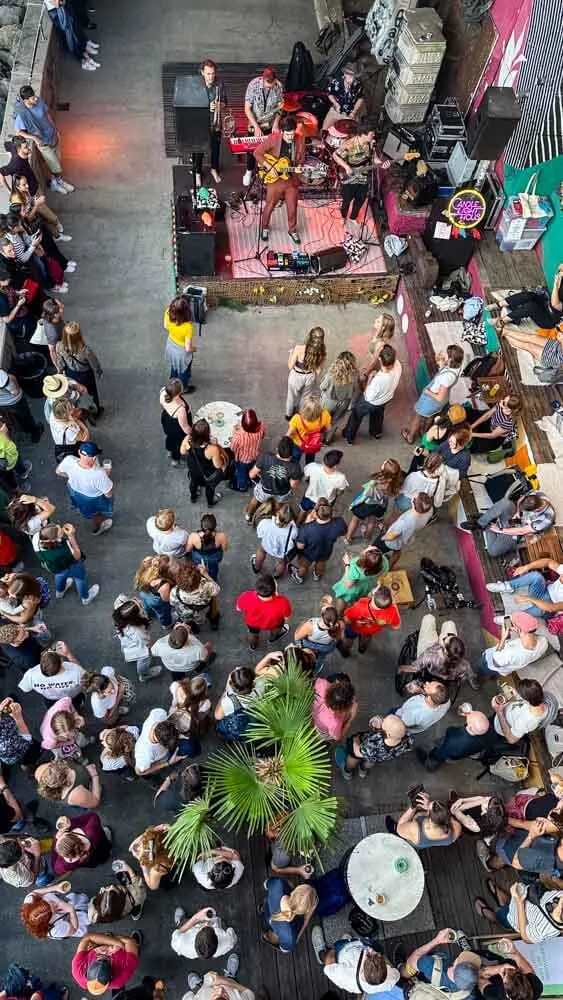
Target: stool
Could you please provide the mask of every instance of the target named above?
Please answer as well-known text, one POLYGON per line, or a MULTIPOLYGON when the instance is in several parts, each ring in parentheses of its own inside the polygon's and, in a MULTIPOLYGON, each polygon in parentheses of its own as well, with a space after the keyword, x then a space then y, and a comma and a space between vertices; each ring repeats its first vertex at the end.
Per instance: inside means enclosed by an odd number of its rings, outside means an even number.
POLYGON ((407 572, 403 570, 393 570, 381 576, 379 579, 380 584, 388 587, 391 591, 394 603, 398 605, 403 605, 414 608, 414 598, 407 572))

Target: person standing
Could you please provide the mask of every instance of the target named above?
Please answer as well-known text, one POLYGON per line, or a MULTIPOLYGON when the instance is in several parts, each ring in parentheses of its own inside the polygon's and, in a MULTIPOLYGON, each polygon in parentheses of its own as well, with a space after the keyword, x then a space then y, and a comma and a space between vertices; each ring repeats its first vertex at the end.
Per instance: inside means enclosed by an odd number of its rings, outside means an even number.
POLYGON ((80 61, 82 69, 86 71, 94 71, 102 65, 93 58, 98 55, 99 45, 86 37, 75 11, 73 3, 69 3, 65 0, 45 0, 45 6, 50 19, 54 26, 55 30, 59 32, 69 53, 74 56, 80 61))
POLYGON ((402 366, 393 347, 387 344, 382 348, 379 358, 379 370, 370 377, 364 392, 355 402, 343 432, 344 437, 348 444, 353 443, 364 416, 369 416, 369 435, 375 439, 380 439, 382 436, 385 407, 393 398, 402 374, 402 366))
POLYGON ((68 194, 74 191, 74 186, 63 179, 60 155, 60 136, 46 103, 36 95, 34 89, 29 85, 25 85, 20 88, 19 95, 14 104, 14 128, 16 133, 35 145, 46 166, 52 175, 50 183, 51 188, 61 194, 68 194))
POLYGON ((80 547, 77 541, 75 527, 68 523, 62 526, 51 524, 44 525, 33 537, 32 542, 42 568, 54 574, 55 583, 55 598, 62 599, 74 581, 83 606, 88 605, 98 596, 100 588, 97 583, 89 587, 85 565, 80 547))
POLYGON ((248 409, 243 412, 240 425, 235 426, 231 440, 231 447, 235 461, 235 481, 234 485, 239 492, 246 492, 251 484, 249 473, 255 464, 266 432, 266 424, 258 418, 256 412, 252 409, 248 409))
MULTIPOLYGON (((200 72, 206 89, 209 106, 210 125, 210 147, 211 175, 216 184, 221 183, 220 168, 220 154, 222 131, 222 114, 227 105, 227 95, 223 81, 217 78, 217 68, 215 62, 210 59, 204 59, 200 67, 200 72)), ((203 151, 194 155, 194 161, 196 176, 196 185, 199 189, 202 184, 203 162, 203 151)))
POLYGON ((361 598, 344 611, 345 631, 340 650, 343 656, 347 656, 356 638, 358 638, 358 653, 366 652, 373 636, 378 634, 384 627, 388 626, 394 630, 398 630, 401 625, 401 618, 399 610, 393 601, 391 590, 386 586, 380 584, 366 597, 361 598))
POLYGON ((270 574, 258 574, 255 590, 241 593, 236 602, 236 610, 243 614, 248 633, 248 641, 251 649, 257 649, 261 631, 269 631, 269 641, 274 642, 286 635, 289 630, 288 620, 292 612, 292 606, 286 597, 278 594, 275 578, 270 574))
POLYGON ((30 409, 28 402, 16 377, 0 367, 0 409, 12 413, 21 430, 30 435, 32 443, 38 443, 44 431, 44 425, 35 421, 30 409))
POLYGON ((375 133, 373 128, 366 127, 361 130, 359 135, 352 136, 343 143, 332 155, 334 161, 342 172, 342 189, 341 214, 345 227, 355 235, 358 231, 355 227, 359 225, 358 215, 367 197, 371 173, 376 163, 381 165, 382 161, 374 159, 374 141, 375 133), (347 217, 351 205, 352 209, 350 219, 347 217))
POLYGON ((329 413, 331 417, 331 426, 325 435, 325 442, 328 444, 333 441, 339 426, 353 401, 357 396, 360 379, 360 375, 355 355, 349 351, 342 351, 331 365, 320 383, 321 404, 329 413))
MULTIPOLYGON (((288 366, 289 372, 285 415, 289 423, 294 414, 300 410, 302 404, 306 398, 314 393, 315 383, 322 370, 326 360, 327 354, 325 343, 325 330, 320 327, 313 327, 308 334, 305 344, 297 344, 290 352, 288 359, 288 366)), ((326 409, 331 409, 327 404, 326 409)))
POLYGON ((303 585, 311 565, 315 583, 319 581, 325 572, 327 562, 330 558, 338 538, 346 535, 347 525, 342 517, 332 517, 332 507, 323 496, 317 502, 313 510, 309 513, 305 522, 299 529, 296 545, 298 554, 298 565, 289 564, 289 572, 294 582, 303 585))
POLYGON ((216 442, 211 440, 210 427, 206 420, 200 418, 193 426, 189 435, 185 441, 181 452, 186 454, 191 502, 196 504, 200 490, 204 488, 208 507, 212 507, 218 504, 224 495, 215 488, 224 479, 228 461, 226 454, 216 442))
POLYGON ((268 243, 270 221, 273 210, 281 201, 285 200, 287 215, 288 233, 294 244, 299 245, 301 241, 297 227, 297 212, 300 188, 299 177, 305 157, 305 139, 296 132, 297 121, 294 115, 286 115, 280 122, 281 131, 273 133, 265 138, 255 151, 255 158, 264 171, 264 182, 266 186, 266 195, 262 218, 261 240, 268 243), (266 162, 266 154, 270 154, 278 161, 282 159, 289 161, 289 172, 287 177, 280 176, 275 165, 269 168, 266 162))
POLYGON ((192 416, 190 406, 184 398, 184 387, 181 379, 176 377, 170 379, 166 385, 160 390, 159 401, 162 409, 161 416, 161 424, 165 437, 165 447, 170 459, 172 467, 179 467, 181 458, 181 446, 192 428, 192 416))
MULTIPOLYGON (((245 95, 244 111, 253 134, 258 137, 268 135, 278 128, 283 101, 284 93, 283 85, 278 79, 275 69, 267 66, 263 71, 262 75, 254 78, 248 84, 245 95)), ((243 179, 243 186, 250 186, 256 161, 252 153, 247 153, 246 160, 246 169, 243 179)))
POLYGON ((302 471, 298 461, 293 460, 293 442, 289 437, 285 436, 280 439, 275 454, 267 453, 259 457, 250 471, 249 476, 252 481, 257 480, 252 498, 247 505, 245 513, 245 519, 248 524, 252 523, 253 516, 260 504, 271 501, 278 505, 289 502, 293 495, 293 490, 298 489, 302 476, 302 471))
POLYGON ((310 462, 305 465, 304 478, 308 484, 300 504, 299 523, 303 523, 307 513, 314 509, 316 503, 323 498, 333 508, 336 498, 350 486, 346 477, 338 468, 343 456, 343 451, 332 449, 325 453, 321 464, 316 462, 310 462))
POLYGON ((123 594, 119 594, 114 602, 112 617, 116 635, 119 640, 125 663, 136 662, 138 680, 142 683, 148 679, 159 676, 163 669, 159 666, 151 666, 150 647, 151 639, 150 635, 151 619, 145 612, 141 601, 123 594))
POLYGON ((104 468, 100 467, 97 458, 100 449, 94 442, 89 441, 80 443, 77 456, 67 455, 56 468, 56 474, 67 479, 67 488, 71 502, 83 517, 93 521, 93 534, 98 535, 110 530, 113 524, 113 483, 104 468))
POLYGON ((125 986, 135 973, 138 967, 141 936, 139 932, 133 932, 132 936, 94 933, 86 934, 80 941, 71 966, 73 978, 81 989, 86 989, 91 995, 98 996, 110 990, 117 990, 125 986))
POLYGON ((97 356, 91 348, 87 346, 83 338, 79 323, 75 321, 64 323, 62 338, 55 346, 55 364, 58 371, 63 373, 70 379, 84 386, 92 399, 95 407, 95 418, 100 417, 104 409, 101 405, 98 391, 97 380, 104 374, 97 356))
POLYGON ((191 383, 191 372, 194 352, 192 312, 188 298, 184 296, 177 296, 171 302, 164 314, 164 328, 168 334, 165 350, 165 355, 170 367, 170 380, 181 380, 184 392, 191 393, 197 388, 191 383))

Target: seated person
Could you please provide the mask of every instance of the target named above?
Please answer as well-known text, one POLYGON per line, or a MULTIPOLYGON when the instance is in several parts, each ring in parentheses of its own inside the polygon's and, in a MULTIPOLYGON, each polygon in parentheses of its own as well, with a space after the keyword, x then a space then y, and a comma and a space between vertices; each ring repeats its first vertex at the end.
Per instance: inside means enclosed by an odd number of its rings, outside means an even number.
POLYGON ((405 178, 405 185, 399 199, 402 208, 421 208, 432 204, 438 194, 438 181, 435 174, 423 159, 406 161, 403 165, 403 174, 405 178))
POLYGON ((480 990, 483 1000, 539 1000, 544 988, 542 982, 535 973, 531 965, 515 946, 502 962, 484 966, 481 970, 481 979, 480 990))
POLYGON ((482 751, 482 739, 491 727, 486 715, 482 712, 471 710, 463 712, 464 720, 464 725, 448 727, 441 743, 432 748, 429 753, 417 747, 416 753, 419 760, 428 771, 435 771, 444 763, 465 758, 482 751))
POLYGON ((540 818, 533 821, 510 819, 508 829, 496 839, 494 851, 484 842, 477 845, 479 858, 487 871, 492 872, 508 867, 521 871, 536 873, 547 872, 551 873, 556 872, 560 874, 563 870, 563 821, 560 815, 551 813, 549 818, 540 818))
POLYGON ((425 982, 438 987, 440 991, 446 994, 463 992, 468 1000, 478 995, 478 984, 482 961, 480 957, 471 951, 464 950, 450 963, 449 947, 452 943, 452 935, 456 932, 447 928, 440 931, 426 944, 414 950, 405 961, 402 971, 404 977, 412 980, 415 976, 425 982))
POLYGON ((560 264, 554 278, 551 296, 543 289, 532 291, 527 289, 521 292, 511 294, 499 302, 501 306, 501 319, 506 322, 518 324, 524 319, 530 318, 542 329, 551 329, 563 320, 563 264, 560 264))
POLYGON ((239 852, 226 846, 221 846, 209 852, 204 852, 195 862, 192 867, 192 873, 197 882, 205 889, 212 890, 232 888, 239 882, 244 872, 244 865, 241 860, 239 852))
POLYGON ((517 431, 515 420, 521 408, 520 396, 508 395, 501 399, 493 406, 483 411, 467 406, 467 418, 470 422, 472 434, 470 447, 473 454, 484 454, 500 446, 505 446, 516 437, 517 431))
POLYGON ((331 105, 323 123, 323 130, 327 130, 335 122, 342 118, 348 118, 357 119, 364 107, 363 87, 354 64, 346 63, 339 74, 330 78, 328 84, 327 93, 331 105))
POLYGON ((425 614, 422 619, 418 636, 417 657, 411 664, 400 664, 398 674, 405 676, 407 683, 405 688, 408 693, 419 693, 418 686, 422 681, 432 679, 455 683, 474 682, 474 674, 468 659, 465 655, 465 645, 458 636, 456 623, 450 620, 443 622, 438 636, 436 617, 432 614, 425 614))
MULTIPOLYGON (((503 327, 501 336, 515 349, 523 350, 531 354, 534 360, 538 362, 544 367, 556 370, 563 366, 563 329, 558 329, 555 339, 545 339, 535 334, 528 334, 511 327, 503 327)), ((563 270, 560 275, 563 277, 563 270)))
POLYGON ((551 501, 545 494, 538 491, 532 491, 519 499, 516 503, 505 497, 495 503, 477 518, 462 523, 461 527, 470 531, 484 530, 487 551, 492 558, 499 557, 515 551, 527 536, 538 535, 550 529, 554 524, 556 515, 551 501))
POLYGON ((486 879, 486 885, 497 906, 496 910, 491 909, 483 898, 479 897, 475 900, 475 908, 478 914, 493 924, 497 924, 516 932, 524 943, 533 944, 538 943, 552 937, 559 937, 563 929, 563 892, 559 889, 545 889, 532 882, 530 898, 526 897, 531 886, 524 882, 517 882, 512 884, 508 893, 490 879, 486 879))
POLYGON ((442 847, 451 845, 461 836, 462 827, 458 820, 452 817, 449 804, 431 798, 425 791, 421 791, 416 796, 413 803, 395 822, 390 815, 385 817, 385 824, 388 831, 406 840, 418 851, 436 846, 442 847))
POLYGON ((559 564, 554 560, 547 558, 540 558, 517 568, 513 573, 509 581, 496 581, 486 585, 487 590, 492 593, 498 593, 517 594, 515 600, 520 604, 524 605, 523 610, 536 617, 550 617, 563 610, 563 564, 559 564), (557 575, 557 579, 549 583, 544 574, 545 569, 557 575), (527 590, 528 594, 522 595, 517 593, 521 590, 527 590))
POLYGON ((536 680, 522 679, 517 682, 513 696, 508 701, 505 695, 498 694, 493 698, 491 703, 495 713, 491 720, 495 732, 510 744, 514 744, 543 724, 548 715, 549 708, 545 701, 544 694, 542 687, 536 680))
POLYGON ((400 707, 395 710, 395 714, 403 721, 408 731, 412 735, 423 732, 439 722, 447 713, 451 704, 446 685, 439 681, 430 680, 422 683, 420 693, 412 695, 400 707))
POLYGON ((478 674, 488 676, 501 677, 524 668, 537 661, 547 653, 549 646, 548 639, 544 635, 537 636, 538 619, 526 612, 518 612, 505 617, 500 637, 496 644, 484 651, 476 668, 478 674))

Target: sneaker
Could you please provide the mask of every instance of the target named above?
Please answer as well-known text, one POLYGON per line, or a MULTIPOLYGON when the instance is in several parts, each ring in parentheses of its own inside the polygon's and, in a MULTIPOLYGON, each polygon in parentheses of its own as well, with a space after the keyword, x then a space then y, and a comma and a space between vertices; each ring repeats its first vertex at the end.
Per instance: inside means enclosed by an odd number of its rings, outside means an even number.
POLYGON ((160 675, 163 669, 161 665, 156 665, 149 668, 149 669, 145 674, 138 676, 139 683, 143 683, 160 675))
POLYGON ((67 294, 69 289, 68 283, 66 281, 61 284, 53 286, 51 290, 52 293, 61 294, 67 294))
POLYGON ((493 870, 488 863, 491 856, 491 850, 484 840, 478 839, 476 845, 476 852, 478 858, 485 870, 490 874, 493 870))
POLYGON ((95 71, 100 65, 96 63, 88 57, 86 57, 81 61, 81 66, 82 70, 87 71, 95 71))
POLYGON ((299 233, 296 231, 288 231, 288 234, 293 242, 297 245, 301 245, 301 239, 299 233))
POLYGON ((71 184, 67 181, 62 178, 59 178, 59 183, 63 186, 65 193, 71 193, 75 190, 75 186, 71 184))
POLYGON ((67 263, 65 270, 65 273, 74 273, 77 269, 77 262, 70 259, 67 263))
POLYGON ((312 927, 311 936, 311 943, 317 960, 322 966, 322 955, 326 950, 326 940, 322 928, 320 924, 316 924, 312 927))
POLYGON ((250 170, 246 170, 243 177, 243 186, 248 187, 252 182, 252 171, 250 170))
POLYGON ((69 242, 72 240, 72 236, 63 232, 60 232, 55 238, 56 243, 57 242, 69 242))
POLYGON ((207 505, 209 506, 207 507, 213 507, 220 503, 223 498, 223 494, 218 491, 215 491, 214 495, 214 499, 212 503, 207 505))
POLYGON ((268 643, 274 643, 278 641, 289 633, 290 627, 288 623, 284 623, 282 627, 275 635, 268 638, 268 643))
POLYGON ((235 979, 239 968, 240 962, 239 955, 233 952, 228 958, 225 967, 223 971, 223 975, 231 979, 235 979))
POLYGON ((221 176, 218 172, 218 171, 212 168, 210 172, 215 183, 219 184, 222 180, 221 176))
POLYGON ((261 234, 261 240, 265 242, 268 242, 269 238, 269 228, 266 227, 262 229, 261 234))
POLYGON ((174 912, 174 927, 177 928, 184 922, 186 918, 186 914, 183 908, 177 906, 174 912))
POLYGON ((30 475, 33 468, 33 465, 31 461, 27 459, 24 459, 23 462, 24 467, 24 471, 16 473, 17 477, 21 479, 27 479, 30 475))
POLYGON ((247 524, 251 525, 252 523, 252 515, 246 512, 245 511, 244 518, 247 524))
POLYGON ((101 523, 97 528, 93 530, 92 534, 96 536, 100 535, 108 531, 112 528, 113 522, 112 518, 108 518, 101 522, 101 523))
POLYGON ((299 585, 303 585, 305 581, 304 582, 304 578, 300 576, 298 572, 296 567, 290 564, 288 568, 289 575, 290 575, 293 581, 299 585))
POLYGON ((369 772, 360 765, 357 770, 358 770, 358 775, 361 780, 363 780, 367 778, 369 772))
POLYGON ((134 906, 130 913, 131 919, 134 921, 139 921, 143 913, 143 904, 139 904, 134 906))
POLYGON ((84 599, 82 599, 82 603, 84 606, 88 605, 98 596, 100 589, 99 585, 96 584, 89 588, 88 597, 84 599))
POLYGON ((486 584, 486 589, 491 593, 514 593, 512 586, 506 581, 498 581, 496 582, 486 584))
POLYGON ((336 765, 345 781, 350 782, 354 774, 346 769, 346 759, 347 755, 344 747, 340 746, 335 749, 334 757, 336 765))
POLYGON ((256 567, 256 557, 253 553, 250 558, 252 568, 254 573, 257 574, 261 571, 256 567))
POLYGON ((187 981, 189 990, 195 993, 199 989, 203 982, 202 976, 193 972, 188 975, 187 981))
POLYGON ((136 943, 139 949, 140 949, 143 943, 144 938, 142 932, 138 930, 136 930, 131 933, 131 937, 136 943))
POLYGON ((73 578, 68 578, 65 584, 64 590, 61 592, 55 591, 55 599, 63 599, 67 591, 71 588, 73 584, 73 578))
POLYGON ((171 467, 176 468, 180 466, 180 462, 176 460, 172 459, 170 463, 171 467))
POLYGON ((85 47, 86 51, 90 54, 95 55, 98 53, 100 47, 99 43, 96 43, 90 40, 88 40, 85 47))
POLYGON ((51 190, 55 191, 61 194, 65 195, 69 193, 65 184, 60 178, 56 177, 52 177, 50 182, 50 186, 51 190))
POLYGON ((314 570, 312 572, 312 577, 313 581, 318 582, 319 582, 321 578, 319 574, 314 570))

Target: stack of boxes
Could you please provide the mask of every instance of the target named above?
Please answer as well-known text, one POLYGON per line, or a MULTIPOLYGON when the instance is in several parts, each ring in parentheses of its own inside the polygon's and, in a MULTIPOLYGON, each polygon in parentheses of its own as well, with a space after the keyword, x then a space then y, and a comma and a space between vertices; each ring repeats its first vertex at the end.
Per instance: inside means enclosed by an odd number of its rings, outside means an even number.
POLYGON ((456 145, 465 141, 466 137, 466 131, 464 121, 456 101, 452 99, 446 103, 434 105, 425 125, 423 135, 423 157, 429 165, 438 168, 446 165, 456 145))
POLYGON ((404 12, 398 34, 396 47, 386 78, 386 95, 384 104, 387 115, 393 123, 421 123, 425 117, 445 51, 446 43, 442 30, 442 22, 435 10, 430 7, 404 12))
POLYGON ((541 197, 538 204, 536 217, 525 217, 522 213, 522 206, 519 196, 511 196, 507 201, 502 211, 499 226, 496 232, 496 239, 500 250, 504 252, 532 250, 544 234, 554 214, 550 199, 546 197, 541 197))

